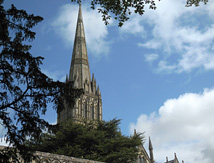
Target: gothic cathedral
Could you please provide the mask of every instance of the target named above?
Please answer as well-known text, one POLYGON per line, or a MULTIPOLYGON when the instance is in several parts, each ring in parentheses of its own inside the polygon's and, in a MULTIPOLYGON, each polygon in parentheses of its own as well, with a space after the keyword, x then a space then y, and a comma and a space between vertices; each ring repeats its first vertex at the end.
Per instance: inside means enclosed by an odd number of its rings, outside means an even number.
POLYGON ((97 88, 96 80, 93 73, 92 77, 92 81, 91 78, 89 65, 85 36, 83 22, 81 7, 81 5, 80 4, 77 22, 75 38, 74 42, 72 58, 70 68, 69 76, 66 76, 66 82, 70 81, 74 82, 74 87, 77 88, 81 88, 84 90, 84 94, 78 99, 73 107, 69 107, 66 103, 64 104, 65 108, 60 112, 58 112, 57 119, 57 123, 63 122, 63 121, 71 119, 75 121, 92 120, 102 120, 102 104, 101 93, 98 85, 98 87, 97 88))
MULTIPOLYGON (((74 42, 73 51, 70 69, 69 76, 66 76, 66 82, 70 81, 74 82, 74 88, 81 88, 84 90, 84 94, 78 99, 73 107, 69 107, 69 105, 65 103, 64 108, 61 112, 58 112, 57 119, 57 123, 72 119, 77 122, 81 122, 84 120, 102 120, 102 104, 101 93, 98 85, 98 88, 97 86, 96 80, 93 73, 92 77, 92 81, 91 78, 87 50, 83 22, 81 7, 80 3, 77 22, 75 38, 74 42)), ((149 145, 150 157, 147 153, 145 149, 142 145, 138 147, 138 157, 136 161, 138 163, 154 163, 152 143, 149 137, 149 145)), ((135 132, 136 135, 136 129, 135 132)))

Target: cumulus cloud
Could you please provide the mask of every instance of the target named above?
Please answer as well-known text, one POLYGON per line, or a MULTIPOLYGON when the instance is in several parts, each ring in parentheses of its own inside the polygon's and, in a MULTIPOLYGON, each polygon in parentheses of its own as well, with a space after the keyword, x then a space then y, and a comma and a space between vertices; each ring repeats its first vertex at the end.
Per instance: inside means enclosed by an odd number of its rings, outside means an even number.
MULTIPOLYGON (((90 8, 86 9, 86 7, 82 5, 83 20, 85 29, 84 27, 86 37, 87 49, 91 51, 91 53, 90 54, 96 56, 94 57, 99 57, 103 55, 107 55, 110 49, 110 42, 106 41, 106 38, 108 34, 107 26, 105 26, 100 15, 95 10, 91 10, 90 8)), ((65 42, 68 46, 72 47, 73 45, 74 38, 78 13, 78 5, 67 4, 61 7, 58 15, 52 23, 52 26, 54 30, 65 42)))
POLYGON ((157 2, 157 8, 155 11, 151 10, 147 10, 143 16, 131 19, 130 19, 128 25, 121 31, 128 33, 137 33, 139 34, 138 30, 133 29, 133 26, 129 25, 130 24, 137 24, 137 29, 144 29, 141 35, 143 39, 142 43, 138 43, 139 46, 147 49, 154 50, 153 54, 154 53, 158 53, 161 57, 159 57, 159 63, 154 65, 157 69, 168 72, 175 72, 179 73, 184 72, 190 72, 195 69, 201 68, 205 70, 214 70, 214 14, 213 10, 214 6, 214 1, 210 1, 207 5, 202 5, 199 7, 185 7, 186 0, 176 1, 178 0, 166 0, 157 2), (145 39, 145 32, 147 37, 145 39))
POLYGON ((185 163, 214 163, 214 157, 213 155, 214 151, 214 126, 214 117, 213 119, 214 111, 214 89, 207 89, 200 93, 187 93, 182 95, 177 98, 173 99, 168 99, 159 109, 158 113, 154 112, 149 115, 142 114, 137 120, 137 122, 130 125, 130 133, 135 129, 140 132, 145 132, 146 137, 151 136, 153 143, 155 157, 157 162, 164 162, 167 155, 172 159, 174 158, 174 152, 176 152, 178 157, 179 158, 185 161, 185 163))

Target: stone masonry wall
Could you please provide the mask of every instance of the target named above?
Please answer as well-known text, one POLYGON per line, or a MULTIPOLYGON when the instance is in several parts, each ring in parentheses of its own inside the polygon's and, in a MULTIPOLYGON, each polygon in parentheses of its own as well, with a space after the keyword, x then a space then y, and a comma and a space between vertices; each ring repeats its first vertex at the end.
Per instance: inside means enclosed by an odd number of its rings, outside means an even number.
POLYGON ((69 157, 67 156, 54 154, 42 152, 36 151, 38 152, 35 152, 34 156, 36 157, 34 161, 31 162, 34 163, 38 163, 36 162, 43 163, 103 163, 103 162, 88 160, 79 158, 69 157))
MULTIPOLYGON (((34 154, 34 157, 31 163, 105 163, 103 162, 102 162, 90 160, 79 158, 65 156, 63 155, 53 154, 45 152, 36 151, 34 154)), ((20 163, 25 163, 23 159, 18 155, 18 156, 17 160, 18 159, 20 163)), ((0 146, 0 151, 3 151, 7 148, 4 146, 0 146)), ((14 163, 14 160, 11 159, 9 162, 14 163)), ((0 161, 1 163, 1 159, 0 157, 0 161)))

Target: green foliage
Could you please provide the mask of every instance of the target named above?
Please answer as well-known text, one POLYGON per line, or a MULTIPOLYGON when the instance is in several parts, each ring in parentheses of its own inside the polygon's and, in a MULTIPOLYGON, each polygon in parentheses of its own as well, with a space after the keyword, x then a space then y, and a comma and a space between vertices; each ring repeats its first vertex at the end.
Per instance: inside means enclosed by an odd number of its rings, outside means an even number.
MULTIPOLYGON (((148 5, 150 9, 156 9, 155 2, 155 0, 91 0, 91 8, 94 9, 98 6, 97 11, 98 9, 98 13, 101 13, 102 17, 103 20, 106 25, 110 23, 109 22, 113 14, 114 19, 119 21, 118 26, 120 26, 120 27, 129 19, 131 14, 134 13, 141 15, 143 15, 145 11, 144 9, 145 5, 148 5)), ((79 3, 82 1, 80 0, 71 0, 71 2, 75 2, 79 3)))
MULTIPOLYGON (((151 9, 155 10, 156 8, 155 0, 91 0, 91 8, 94 9, 96 8, 101 15, 103 20, 106 25, 109 24, 109 20, 113 17, 116 20, 118 20, 118 25, 119 27, 123 26, 124 23, 129 20, 130 16, 134 13, 139 15, 143 15, 145 11, 145 6, 148 5, 149 7, 149 9, 151 9)), ((208 0, 187 0, 186 2, 186 6, 189 7, 193 5, 198 6, 199 6, 199 3, 202 2, 205 4, 207 4, 208 0)), ((71 0, 71 2, 75 2, 79 3, 82 1, 80 0, 71 0)))
POLYGON ((196 5, 194 6, 198 7, 200 2, 202 2, 206 5, 208 2, 208 0, 187 0, 186 6, 189 7, 193 5, 196 5))
POLYGON ((101 161, 109 163, 122 163, 135 162, 137 157, 137 151, 138 151, 137 147, 142 144, 143 137, 141 133, 130 137, 122 135, 120 131, 118 131, 118 127, 120 120, 114 119, 108 122, 101 121, 99 122, 86 122, 83 124, 78 124, 71 121, 68 121, 56 127, 55 132, 51 134, 44 134, 40 142, 35 143, 34 148, 39 151, 48 152, 70 156, 75 157, 101 161))
POLYGON ((28 158, 28 153, 31 154, 31 149, 25 146, 26 137, 32 137, 35 139, 39 138, 44 129, 50 129, 51 126, 44 120, 39 117, 46 112, 48 103, 53 103, 55 107, 62 108, 62 103, 65 99, 62 98, 64 94, 72 104, 77 96, 78 98, 82 91, 73 90, 72 83, 67 83, 55 82, 44 74, 41 71, 39 66, 42 64, 42 57, 35 57, 31 55, 29 51, 31 46, 26 44, 36 38, 35 37, 36 33, 30 30, 36 25, 44 19, 42 17, 27 13, 23 10, 18 10, 13 4, 10 9, 5 10, 3 6, 3 1, 0 1, 0 124, 5 128, 6 132, 5 138, 8 143, 14 147, 13 151, 5 150, 4 152, 0 151, 0 158, 7 158, 8 154, 11 156, 11 152, 16 153, 18 150, 25 160, 28 158))

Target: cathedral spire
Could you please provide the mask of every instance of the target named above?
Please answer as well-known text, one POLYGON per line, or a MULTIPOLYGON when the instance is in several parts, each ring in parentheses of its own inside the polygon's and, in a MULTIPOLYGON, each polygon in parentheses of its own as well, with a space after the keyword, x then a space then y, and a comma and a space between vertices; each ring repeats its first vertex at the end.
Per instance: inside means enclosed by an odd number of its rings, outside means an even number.
POLYGON ((81 7, 81 3, 79 3, 79 9, 77 23, 75 37, 74 41, 72 58, 69 75, 69 81, 75 81, 76 83, 77 88, 87 88, 89 92, 91 91, 91 87, 89 83, 91 82, 90 72, 89 65, 88 56, 86 46, 85 34, 84 29, 82 13, 81 7))
POLYGON ((72 57, 70 68, 69 75, 70 76, 66 77, 66 82, 72 81, 74 84, 73 83, 74 88, 81 88, 84 90, 84 94, 82 94, 79 98, 75 100, 75 104, 73 105, 69 105, 65 100, 64 104, 64 108, 62 111, 58 111, 57 116, 58 116, 57 123, 60 123, 64 121, 72 119, 73 120, 77 122, 82 122, 86 120, 96 120, 102 121, 102 101, 101 94, 99 86, 97 88, 96 78, 95 80, 94 74, 91 81, 88 57, 86 46, 86 43, 84 30, 82 13, 81 6, 81 1, 79 0, 79 9, 77 21, 76 30, 74 41, 72 57))

